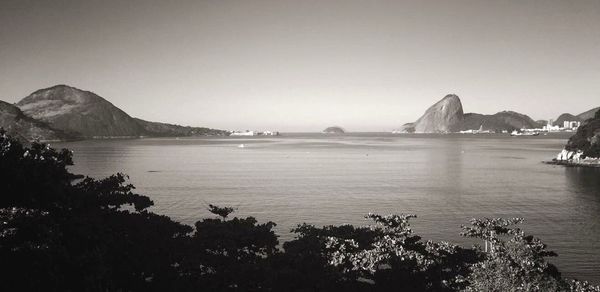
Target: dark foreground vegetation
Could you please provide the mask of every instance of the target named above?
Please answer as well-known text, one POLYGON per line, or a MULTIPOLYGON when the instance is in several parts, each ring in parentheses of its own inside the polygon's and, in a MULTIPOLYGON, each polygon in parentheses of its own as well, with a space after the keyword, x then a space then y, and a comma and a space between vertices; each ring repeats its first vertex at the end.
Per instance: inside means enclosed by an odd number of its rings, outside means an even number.
POLYGON ((515 226, 521 219, 475 219, 463 229, 463 236, 481 239, 482 247, 465 248, 445 242, 424 241, 411 231, 409 222, 415 215, 367 215, 374 224, 368 227, 355 227, 350 225, 318 227, 304 224, 293 230, 297 238, 280 246, 273 229, 274 222, 259 223, 253 218, 230 218, 234 209, 210 205, 209 209, 216 217, 200 220, 192 228, 147 210, 153 203, 148 197, 136 194, 124 175, 119 174, 100 180, 89 178, 77 178, 65 168, 73 162, 69 150, 58 151, 38 142, 27 147, 0 132, 0 257, 3 269, 0 275, 1 288, 6 291, 461 291, 600 291, 589 283, 563 279, 558 270, 544 259, 555 255, 537 238, 526 235, 515 226))

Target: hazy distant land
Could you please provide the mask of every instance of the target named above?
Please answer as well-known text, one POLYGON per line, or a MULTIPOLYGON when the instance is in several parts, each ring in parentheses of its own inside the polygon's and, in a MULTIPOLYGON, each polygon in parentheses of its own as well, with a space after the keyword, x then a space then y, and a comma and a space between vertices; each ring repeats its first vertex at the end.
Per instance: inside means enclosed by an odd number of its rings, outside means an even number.
MULTIPOLYGON (((147 121, 132 117, 105 99, 92 92, 65 85, 57 85, 52 87, 38 90, 13 105, 4 102, 0 103, 0 126, 6 129, 8 133, 25 140, 58 140, 127 137, 145 137, 225 136, 232 132, 225 130, 220 130, 203 127, 194 127, 147 121)), ((416 133, 448 133, 471 129, 481 129, 499 132, 523 129, 539 128, 543 126, 526 115, 511 111, 504 111, 491 115, 472 113, 463 113, 463 106, 458 95, 450 94, 429 108, 416 122, 403 125, 397 132, 416 133)), ((599 107, 577 115, 563 114, 557 117, 555 124, 561 123, 565 120, 584 121, 592 116, 599 107)), ((347 131, 336 125, 322 131, 328 133, 343 133, 347 131)))

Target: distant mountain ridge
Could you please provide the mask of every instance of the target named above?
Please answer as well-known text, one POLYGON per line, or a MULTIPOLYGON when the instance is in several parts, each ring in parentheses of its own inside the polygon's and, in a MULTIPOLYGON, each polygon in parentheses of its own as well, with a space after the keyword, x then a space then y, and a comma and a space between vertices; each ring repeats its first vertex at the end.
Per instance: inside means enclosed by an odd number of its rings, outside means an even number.
MULTIPOLYGON (((92 92, 65 85, 58 85, 38 90, 13 105, 0 101, 0 126, 6 129, 9 134, 25 139, 56 140, 114 137, 138 137, 142 136, 163 137, 206 135, 229 135, 228 131, 219 130, 202 127, 192 127, 147 121, 132 117, 102 97, 92 92)), ((427 109, 417 121, 403 125, 398 132, 419 133, 447 133, 473 129, 500 131, 527 128, 541 128, 544 123, 535 121, 528 116, 512 111, 504 111, 491 115, 464 112, 459 96, 450 93, 427 109)), ((584 121, 593 117, 600 107, 582 113, 576 116, 567 113, 560 115, 555 124, 561 125, 564 120, 584 121)), ((323 132, 345 132, 340 127, 330 127, 323 132)))
POLYGON ((464 114, 462 104, 459 97, 454 94, 449 94, 426 110, 426 111, 416 122, 404 124, 397 132, 414 133, 448 133, 457 132, 462 130, 477 129, 497 131, 507 130, 507 131, 524 128, 541 128, 543 125, 535 121, 526 115, 512 111, 504 111, 491 115, 487 115, 475 113, 468 113, 464 114))
POLYGON ((557 125, 562 127, 565 121, 582 121, 582 119, 577 116, 567 113, 562 113, 553 123, 553 125, 557 125))
POLYGON ((510 131, 525 128, 539 128, 543 127, 543 124, 537 122, 530 118, 529 116, 512 111, 503 111, 492 115, 488 115, 472 113, 466 113, 463 122, 461 125, 461 130, 477 129, 497 131, 504 131, 502 130, 510 131))
POLYGON ((590 119, 595 118, 596 114, 600 109, 600 107, 595 107, 597 108, 594 108, 579 114, 579 115, 576 116, 578 117, 585 121, 586 120, 590 119))
POLYGON ((553 125, 563 126, 564 121, 578 121, 583 122, 594 117, 595 113, 599 110, 600 110, 600 107, 597 107, 590 110, 584 112, 577 115, 575 115, 568 113, 564 113, 559 116, 553 123, 553 125))
MULTIPOLYGON (((151 122, 132 117, 105 99, 92 92, 65 85, 58 85, 38 90, 18 102, 15 106, 5 103, 4 107, 8 109, 7 104, 19 110, 30 122, 28 131, 26 126, 18 126, 27 136, 31 132, 39 133, 43 140, 52 139, 62 137, 61 139, 74 137, 83 138, 159 136, 224 135, 228 135, 227 131, 198 127, 187 127, 165 123, 151 122)), ((16 128, 17 124, 12 123, 8 112, 3 112, 0 126, 7 128, 16 128)))

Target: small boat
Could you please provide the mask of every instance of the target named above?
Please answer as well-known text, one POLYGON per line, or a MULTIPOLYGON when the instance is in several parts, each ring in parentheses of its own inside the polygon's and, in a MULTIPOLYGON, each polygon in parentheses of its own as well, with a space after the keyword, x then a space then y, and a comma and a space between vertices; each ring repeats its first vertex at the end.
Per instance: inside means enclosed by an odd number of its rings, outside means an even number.
POLYGON ((514 136, 538 136, 541 134, 538 132, 519 132, 516 130, 515 130, 509 135, 514 136))
POLYGON ((245 145, 244 144, 240 144, 239 143, 238 148, 245 148, 245 145))

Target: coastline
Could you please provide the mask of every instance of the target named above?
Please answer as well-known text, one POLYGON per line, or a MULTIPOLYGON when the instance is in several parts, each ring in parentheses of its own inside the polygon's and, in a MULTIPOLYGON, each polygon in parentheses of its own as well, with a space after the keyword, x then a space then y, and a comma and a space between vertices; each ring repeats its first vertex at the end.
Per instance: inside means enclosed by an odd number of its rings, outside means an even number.
POLYGON ((559 160, 554 159, 550 161, 542 161, 542 163, 552 165, 560 165, 568 167, 579 167, 596 168, 600 168, 600 161, 587 162, 583 161, 579 161, 559 160))
POLYGON ((600 158, 592 157, 583 157, 583 151, 579 150, 575 151, 570 151, 564 148, 555 158, 550 161, 544 162, 544 163, 556 165, 563 165, 567 166, 576 167, 580 166, 583 167, 587 167, 600 168, 600 158))

